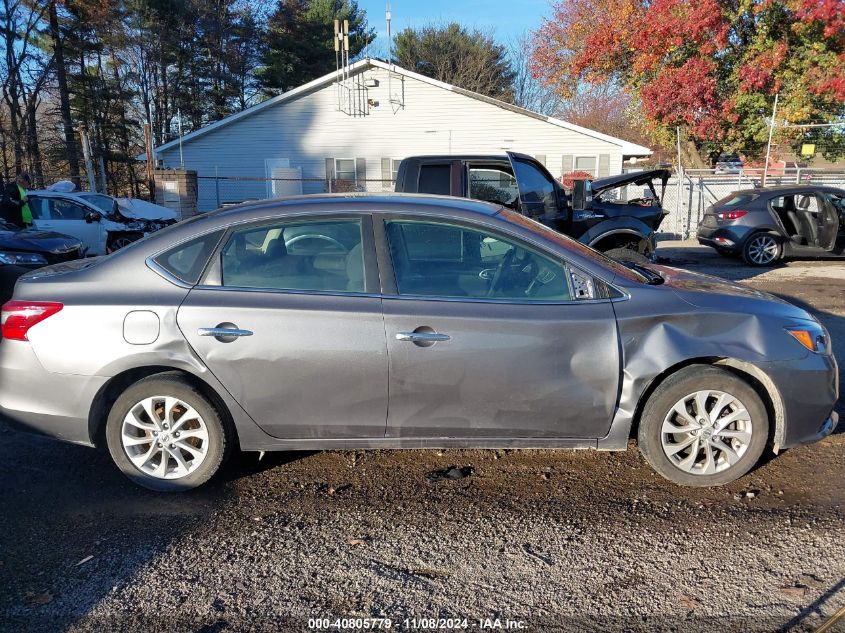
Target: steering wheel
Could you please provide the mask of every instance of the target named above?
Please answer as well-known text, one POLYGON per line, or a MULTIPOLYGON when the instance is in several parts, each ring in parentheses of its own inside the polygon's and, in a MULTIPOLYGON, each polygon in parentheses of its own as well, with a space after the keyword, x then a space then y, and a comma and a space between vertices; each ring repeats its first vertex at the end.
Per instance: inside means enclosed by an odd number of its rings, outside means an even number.
POLYGON ((294 237, 284 243, 287 249, 298 242, 305 240, 317 240, 324 241, 339 249, 345 254, 349 251, 341 242, 329 236, 318 234, 303 234, 294 237))

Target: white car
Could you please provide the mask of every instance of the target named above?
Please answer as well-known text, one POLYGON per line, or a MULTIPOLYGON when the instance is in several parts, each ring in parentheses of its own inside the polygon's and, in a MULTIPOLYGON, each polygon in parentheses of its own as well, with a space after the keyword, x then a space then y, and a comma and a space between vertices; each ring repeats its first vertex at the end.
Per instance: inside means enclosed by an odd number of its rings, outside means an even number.
POLYGON ((148 234, 177 221, 176 212, 148 203, 139 205, 121 204, 122 200, 103 194, 84 192, 67 192, 44 190, 28 191, 29 204, 33 218, 33 227, 39 230, 48 230, 78 238, 87 248, 87 255, 103 255, 114 251, 148 234))

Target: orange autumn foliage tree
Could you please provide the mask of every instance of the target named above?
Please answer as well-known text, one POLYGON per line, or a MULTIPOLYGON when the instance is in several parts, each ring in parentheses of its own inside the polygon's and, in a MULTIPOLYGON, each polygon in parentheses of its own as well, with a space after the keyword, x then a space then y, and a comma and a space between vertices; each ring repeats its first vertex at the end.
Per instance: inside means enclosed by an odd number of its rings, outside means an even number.
MULTIPOLYGON (((779 93, 779 118, 793 123, 828 122, 845 117, 845 0, 561 0, 553 6, 553 14, 535 34, 532 53, 534 75, 550 85, 556 85, 565 97, 583 83, 613 83, 627 91, 639 106, 641 116, 652 129, 668 141, 673 138, 676 125, 684 129, 686 158, 701 167, 727 151, 756 157, 764 150, 768 130, 765 117, 770 115, 775 93, 779 93)), ((832 154, 845 153, 838 131, 823 128, 806 134, 826 138, 822 143, 832 154)))

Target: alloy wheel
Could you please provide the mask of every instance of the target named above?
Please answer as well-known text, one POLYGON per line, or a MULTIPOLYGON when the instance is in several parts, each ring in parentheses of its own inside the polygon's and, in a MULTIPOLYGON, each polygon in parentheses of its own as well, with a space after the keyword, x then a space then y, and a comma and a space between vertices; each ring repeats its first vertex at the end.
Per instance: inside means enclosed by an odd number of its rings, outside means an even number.
POLYGON ((661 433, 661 445, 666 456, 675 467, 687 473, 698 475, 709 475, 725 471, 737 463, 749 448, 753 431, 750 415, 738 398, 726 392, 714 390, 701 390, 689 394, 678 400, 664 418, 661 433))
POLYGON ((779 250, 779 244, 771 235, 758 235, 753 237, 747 248, 747 253, 749 258, 754 264, 761 265, 767 265, 772 263, 777 257, 779 250))
POLYGON ((124 418, 121 429, 121 441, 124 451, 132 463, 145 474, 161 479, 179 479, 195 471, 205 460, 209 446, 209 433, 205 422, 193 407, 178 398, 167 396, 156 396, 146 398, 132 406, 124 418))

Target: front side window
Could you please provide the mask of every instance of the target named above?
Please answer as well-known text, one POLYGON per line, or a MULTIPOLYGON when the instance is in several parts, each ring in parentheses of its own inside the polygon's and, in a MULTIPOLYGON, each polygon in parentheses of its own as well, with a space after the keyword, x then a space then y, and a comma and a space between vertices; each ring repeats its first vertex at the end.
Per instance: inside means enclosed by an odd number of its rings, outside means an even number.
POLYGON ((469 193, 471 198, 497 203, 513 207, 517 202, 519 193, 516 180, 512 174, 501 169, 493 167, 469 166, 469 193))
POLYGON ((517 301, 562 301, 571 299, 564 265, 545 255, 495 234, 446 223, 414 221, 388 221, 386 228, 399 295, 453 298, 512 300, 517 301))
POLYGON ((364 292, 364 270, 360 220, 323 220, 318 221, 290 222, 246 228, 233 232, 222 252, 222 285, 233 287, 284 290, 364 292))
POLYGON ((50 200, 50 214, 52 220, 84 220, 86 215, 91 211, 80 204, 64 199, 55 198, 50 200))
POLYGON ((519 188, 521 208, 526 215, 533 218, 541 217, 552 218, 556 217, 558 213, 556 191, 553 181, 534 164, 521 160, 514 160, 512 162, 519 188))

